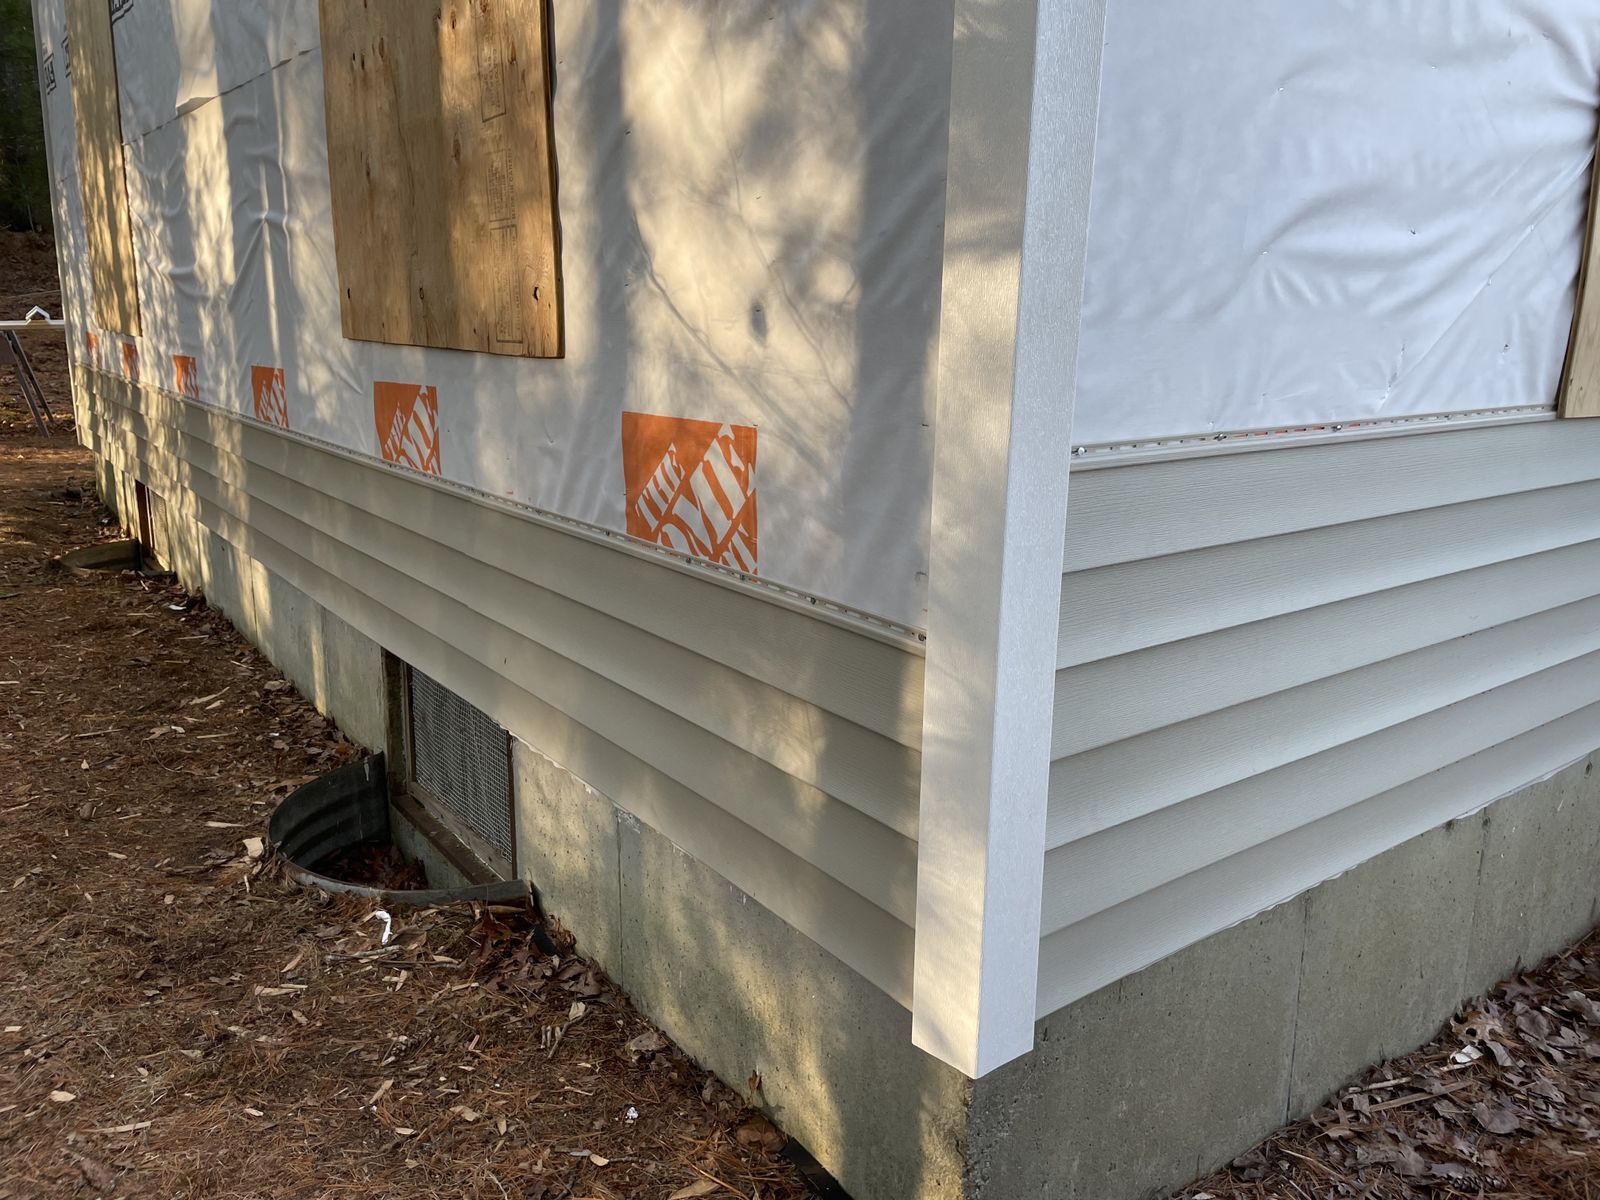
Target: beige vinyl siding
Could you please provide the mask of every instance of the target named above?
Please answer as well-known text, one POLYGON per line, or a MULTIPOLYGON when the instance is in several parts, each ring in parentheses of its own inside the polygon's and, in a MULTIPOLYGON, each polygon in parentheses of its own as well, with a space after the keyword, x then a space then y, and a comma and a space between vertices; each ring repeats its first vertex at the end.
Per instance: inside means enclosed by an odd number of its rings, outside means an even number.
POLYGON ((902 1002, 909 1003, 922 660, 915 646, 807 613, 558 523, 532 518, 481 497, 80 367, 90 446, 166 494, 175 512, 198 520, 364 632, 450 687, 730 880, 902 1002))
POLYGON ((1466 814, 1600 746, 1600 428, 1546 421, 1081 469, 1074 474, 1066 544, 1045 868, 1039 1010, 1046 1013, 1287 898, 1433 826, 1466 814))

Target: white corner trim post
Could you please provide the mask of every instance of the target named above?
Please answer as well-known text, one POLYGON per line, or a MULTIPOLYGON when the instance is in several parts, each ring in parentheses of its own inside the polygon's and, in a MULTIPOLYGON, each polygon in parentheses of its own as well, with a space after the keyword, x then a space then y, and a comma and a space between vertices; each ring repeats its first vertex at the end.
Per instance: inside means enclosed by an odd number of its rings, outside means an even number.
POLYGON ((1048 773, 1074 392, 1106 0, 956 0, 945 248, 938 355, 913 1002, 913 1041, 974 1079, 1031 1050, 1035 1026, 1048 773))

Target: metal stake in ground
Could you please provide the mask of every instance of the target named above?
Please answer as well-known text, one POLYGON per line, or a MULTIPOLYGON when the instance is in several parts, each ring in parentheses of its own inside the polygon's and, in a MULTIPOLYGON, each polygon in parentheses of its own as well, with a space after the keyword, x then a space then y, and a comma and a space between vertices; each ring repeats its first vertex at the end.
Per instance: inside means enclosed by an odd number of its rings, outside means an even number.
POLYGON ((54 419, 40 386, 14 329, 6 328, 0 331, 0 367, 9 366, 15 373, 24 399, 28 406, 41 436, 49 436, 51 432, 48 422, 54 419))

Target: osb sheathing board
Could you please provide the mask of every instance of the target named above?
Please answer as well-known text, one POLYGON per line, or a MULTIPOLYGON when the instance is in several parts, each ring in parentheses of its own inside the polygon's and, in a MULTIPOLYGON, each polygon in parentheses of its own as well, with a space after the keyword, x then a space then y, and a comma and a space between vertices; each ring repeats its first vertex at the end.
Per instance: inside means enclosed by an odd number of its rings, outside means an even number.
POLYGON ((79 173, 93 297, 93 319, 100 328, 136 337, 140 334, 138 292, 126 184, 116 65, 111 26, 110 0, 66 0, 66 13, 72 90, 80 168, 79 173))
POLYGON ((560 357, 564 348, 544 0, 320 0, 328 148, 343 332, 353 339, 537 357, 560 357))
POLYGON ((1600 417, 1600 272, 1595 261, 1600 252, 1600 240, 1596 236, 1597 198, 1600 194, 1600 154, 1592 170, 1590 208, 1571 337, 1562 380, 1559 414, 1564 417, 1600 417))

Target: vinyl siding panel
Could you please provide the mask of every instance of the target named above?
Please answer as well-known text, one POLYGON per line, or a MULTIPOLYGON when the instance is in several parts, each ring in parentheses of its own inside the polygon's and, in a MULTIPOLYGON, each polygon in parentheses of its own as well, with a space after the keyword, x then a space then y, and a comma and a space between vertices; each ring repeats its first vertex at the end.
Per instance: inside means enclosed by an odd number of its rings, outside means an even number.
POLYGON ((1600 745, 1600 426, 1542 422, 1078 470, 1071 485, 1045 863, 1039 1011, 1046 1014, 1126 974, 1285 900, 1435 825, 1471 812, 1600 745))
POLYGON ((1260 620, 1582 543, 1600 537, 1600 481, 1588 481, 1300 532, 1260 538, 1072 573, 1073 603, 1062 608, 1058 666, 1067 667, 1260 620), (1184 591, 1169 589, 1174 576, 1183 578, 1184 591), (1123 605, 1128 595, 1139 596, 1139 605, 1123 605))
POLYGON ((1551 763, 1568 764, 1600 745, 1600 708, 1597 704, 1486 750, 1450 767, 1296 829, 1292 833, 1254 847, 1209 869, 1186 875, 1042 938, 1038 1011, 1046 1014, 1201 940, 1213 932, 1240 923, 1396 845, 1554 772, 1551 763))
POLYGON ((1080 467, 1076 472, 1065 544, 1068 572, 1339 525, 1596 479, 1594 433, 1564 440, 1553 421, 1536 421, 1455 431, 1412 433, 1301 446, 1293 445, 1147 463, 1080 467), (1419 450, 1416 443, 1436 438, 1448 441, 1448 451, 1419 450), (1525 459, 1530 452, 1540 457, 1535 471, 1525 459))
POLYGON ((390 649, 443 682, 716 870, 905 1004, 909 1000, 915 857, 921 659, 915 648, 786 607, 600 539, 486 504, 474 496, 95 372, 78 372, 90 402, 85 434, 93 449, 154 485, 177 511, 199 521, 390 649))

